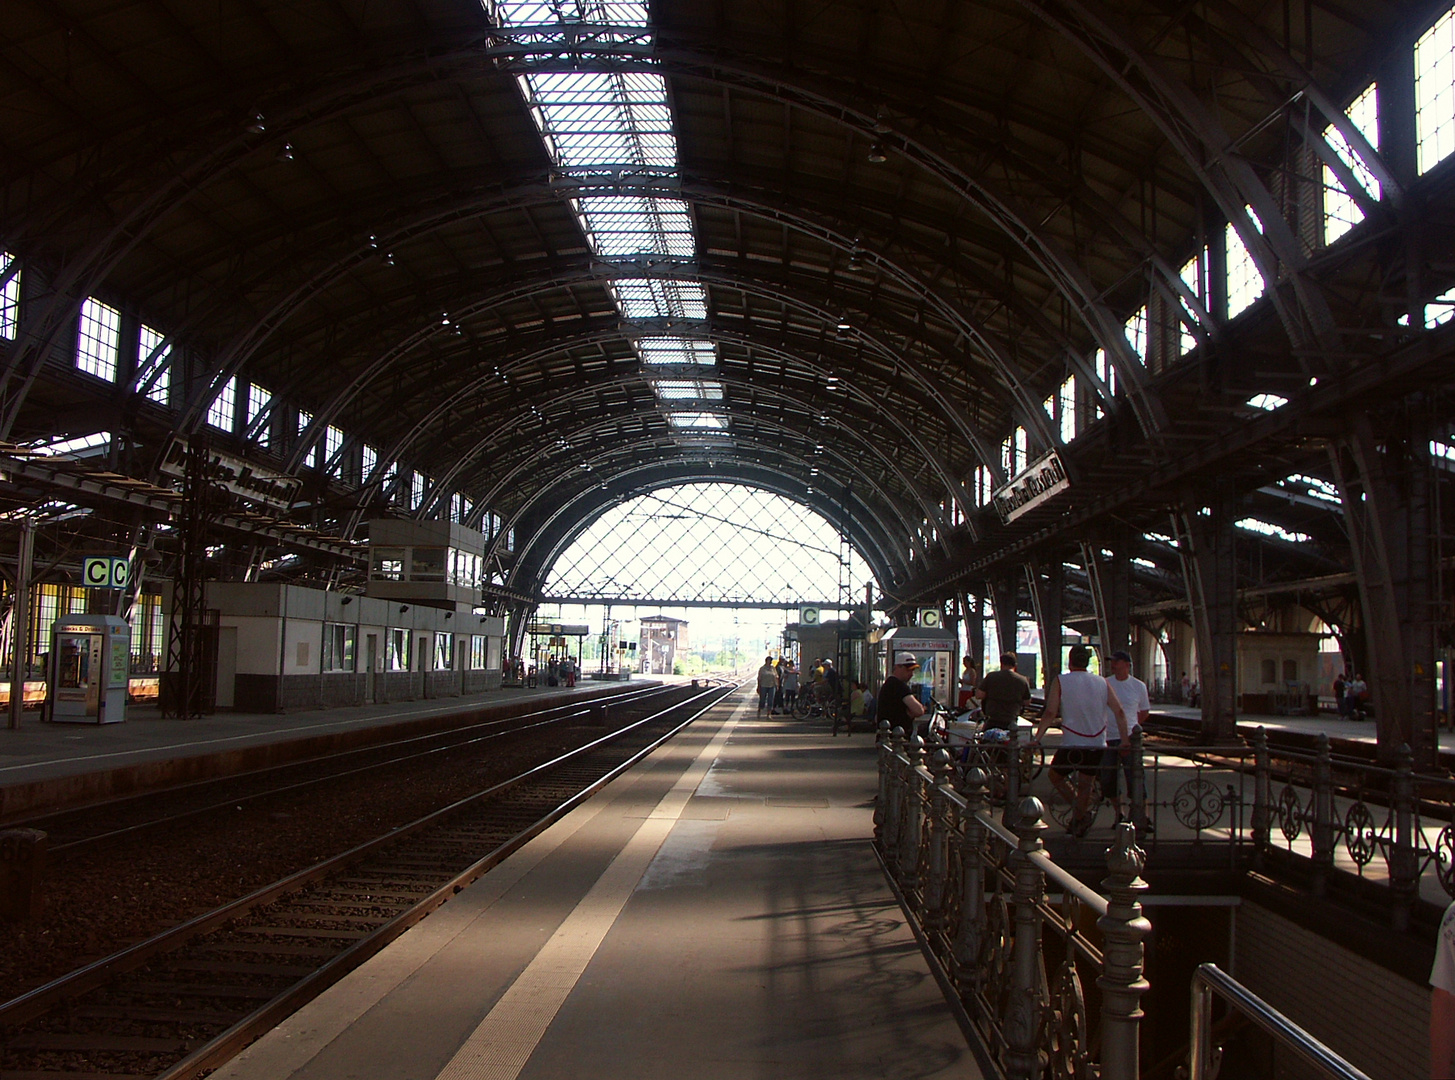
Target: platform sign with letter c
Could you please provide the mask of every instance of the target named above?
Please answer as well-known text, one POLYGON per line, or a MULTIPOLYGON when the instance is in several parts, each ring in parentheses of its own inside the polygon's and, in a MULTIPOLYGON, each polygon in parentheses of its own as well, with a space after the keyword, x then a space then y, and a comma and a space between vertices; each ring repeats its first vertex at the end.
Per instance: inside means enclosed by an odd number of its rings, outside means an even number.
POLYGON ((126 588, 129 582, 130 572, 129 560, 125 558, 104 557, 88 557, 83 560, 83 586, 91 588, 126 588))
POLYGON ((821 612, 819 607, 815 606, 802 606, 800 609, 800 624, 806 626, 815 626, 820 624, 820 618, 821 612))

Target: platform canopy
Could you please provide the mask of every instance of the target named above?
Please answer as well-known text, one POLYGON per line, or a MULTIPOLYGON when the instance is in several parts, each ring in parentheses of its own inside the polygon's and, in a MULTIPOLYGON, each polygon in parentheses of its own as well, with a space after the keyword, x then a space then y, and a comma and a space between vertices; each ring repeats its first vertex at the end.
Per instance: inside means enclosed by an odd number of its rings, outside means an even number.
POLYGON ((992 0, 724 3, 699 0, 219 0, 51 0, 10 5, 0 23, 0 427, 5 513, 90 509, 89 540, 172 556, 177 479, 162 466, 178 435, 266 473, 271 500, 236 495, 212 516, 211 572, 350 580, 364 520, 390 514, 454 518, 491 537, 491 585, 500 604, 530 604, 551 568, 543 558, 620 500, 687 482, 741 482, 803 502, 840 528, 873 569, 890 611, 982 593, 988 580, 1070 562, 1072 603, 1091 610, 1101 590, 1084 565, 1106 549, 1130 560, 1132 605, 1190 605, 1182 534, 1206 506, 1233 506, 1245 578, 1314 595, 1332 621, 1352 602, 1355 555, 1341 505, 1377 460, 1335 443, 1359 426, 1411 432, 1425 466, 1449 465, 1449 361, 1455 70, 1448 4, 1385 0, 992 0))

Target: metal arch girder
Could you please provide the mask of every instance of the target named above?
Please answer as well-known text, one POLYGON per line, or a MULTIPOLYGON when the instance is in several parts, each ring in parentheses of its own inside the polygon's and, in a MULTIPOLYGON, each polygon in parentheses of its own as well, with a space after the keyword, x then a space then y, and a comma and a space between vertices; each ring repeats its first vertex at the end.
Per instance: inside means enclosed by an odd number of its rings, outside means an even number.
MULTIPOLYGON (((345 273, 376 254, 373 248, 357 249, 293 289, 263 315, 245 337, 229 345, 217 359, 207 380, 201 380, 178 420, 178 431, 185 432, 200 423, 206 407, 224 381, 231 378, 252 355, 252 351, 304 301, 317 295, 345 273)), ((977 345, 1021 403, 1025 419, 1047 445, 1054 445, 1055 436, 1044 413, 1015 371, 1016 364, 990 334, 909 269, 875 252, 868 256, 887 269, 909 295, 929 304, 946 322, 977 345)), ((381 235, 380 244, 395 248, 442 225, 508 209, 558 203, 566 195, 596 188, 574 184, 564 191, 561 186, 535 181, 499 201, 440 210, 408 228, 381 235)), ((963 420, 957 425, 988 469, 998 473, 999 458, 963 420)), ((854 248, 854 239, 822 228, 812 233, 808 219, 800 215, 793 219, 799 229, 847 251, 854 248)), ((320 409, 299 445, 306 450, 343 406, 320 409)), ((622 183, 619 177, 599 188, 613 192, 634 191, 643 186, 661 196, 684 197, 680 187, 662 193, 650 176, 640 185, 622 183)), ((439 334, 440 326, 434 324, 395 347, 400 350, 439 334)), ((734 197, 721 204, 763 212, 769 206, 734 197)), ((269 419, 271 408, 250 419, 247 434, 252 437, 269 419)), ((377 371, 368 367, 345 389, 355 391, 377 371)), ((453 306, 458 321, 477 312, 479 305, 453 306)), ((960 419, 958 410, 946 401, 939 402, 952 422, 960 419)), ((777 220, 786 220, 780 208, 772 208, 777 220)), ((508 294, 498 299, 500 304, 516 298, 508 294)), ((385 363, 391 354, 385 353, 375 364, 385 363)))
MULTIPOLYGON (((623 492, 610 495, 578 517, 575 523, 550 542, 552 546, 535 565, 542 571, 537 576, 537 585, 567 547, 606 512, 612 505, 656 491, 696 482, 731 483, 775 493, 795 502, 803 501, 790 485, 802 485, 798 479, 760 465, 755 467, 790 482, 773 486, 761 479, 747 480, 734 477, 725 478, 719 473, 689 469, 681 475, 645 483, 634 483, 623 492)), ((559 507, 550 515, 518 554, 511 578, 526 564, 526 556, 536 543, 547 540, 549 527, 576 504, 590 495, 591 489, 584 489, 559 507)), ((876 543, 874 553, 855 548, 877 575, 889 575, 893 565, 886 551, 876 543)), ((614 479, 621 480, 636 472, 645 472, 661 467, 657 465, 645 465, 616 475, 614 479)), ((810 508, 832 526, 820 509, 809 502, 810 508)))
POLYGON ((1247 163, 1235 153, 1233 141, 1187 87, 1165 75, 1155 60, 1134 46, 1126 33, 1112 26, 1106 13, 1090 11, 1083 0, 1014 0, 1071 41, 1129 96, 1155 123, 1217 203, 1247 249, 1265 283, 1266 290, 1294 346, 1311 345, 1310 332, 1318 339, 1334 331, 1332 312, 1323 296, 1314 290, 1302 272, 1306 263, 1272 196, 1247 163), (1297 315, 1290 311, 1278 289, 1277 262, 1285 266, 1299 305, 1297 315), (1146 83, 1146 92, 1132 83, 1128 68, 1138 71, 1146 83), (1262 232, 1255 228, 1243 207, 1251 206, 1264 227, 1262 232), (1103 47, 1119 55, 1108 56, 1103 47))
MULTIPOLYGON (((945 468, 942 458, 921 442, 913 427, 891 410, 874 410, 877 401, 851 380, 846 380, 844 390, 871 408, 873 414, 900 434, 939 478, 948 498, 970 507, 970 493, 945 468)), ((476 393, 495 377, 493 372, 456 389, 450 397, 441 400, 381 456, 381 463, 397 458, 439 418, 476 393)), ((758 351, 798 365, 815 374, 824 374, 823 369, 798 354, 727 331, 714 331, 707 335, 711 340, 741 342, 758 351)), ((650 373, 639 366, 617 376, 581 388, 569 395, 554 394, 551 401, 566 402, 593 394, 606 387, 649 378, 650 373)), ((710 377, 720 382, 743 386, 756 393, 793 401, 771 384, 761 384, 714 367, 710 377)), ((443 491, 476 457, 493 449, 489 440, 472 446, 437 482, 436 491, 443 491)), ((559 351, 559 346, 550 346, 496 365, 503 374, 506 367, 524 365, 559 351)), ((885 460, 923 505, 934 506, 933 499, 919 491, 914 481, 886 456, 885 460)), ((588 344, 598 340, 613 340, 620 331, 605 331, 598 335, 572 334, 571 344, 588 344)), ((431 511, 439 498, 435 494, 421 506, 421 516, 431 511)), ((938 523, 942 531, 950 526, 939 519, 938 514, 930 513, 927 518, 938 523)), ((851 427, 834 424, 834 429, 842 428, 858 438, 863 435, 851 427)), ((526 410, 537 406, 535 399, 520 399, 526 410)), ((502 423, 498 438, 507 425, 502 423)))
MULTIPOLYGON (((1307 70, 1263 28, 1228 0, 1206 0, 1205 6, 1215 10, 1238 29, 1242 42, 1252 44, 1259 55, 1271 61, 1287 80, 1298 87, 1297 92, 1306 98, 1338 132, 1380 186, 1381 196, 1397 207, 1405 195, 1403 187, 1365 136, 1307 70)), ((1318 133, 1304 131, 1318 155, 1338 173, 1342 169, 1340 179, 1349 195, 1357 200, 1364 188, 1355 181, 1347 166, 1318 133)), ((1291 100, 1287 92, 1264 93, 1270 103, 1281 106, 1291 100)), ((1219 34, 1219 39, 1235 49, 1239 42, 1219 34)), ((1205 19, 1199 19, 1208 34, 1217 32, 1205 19)))
MULTIPOLYGON (((854 519, 855 530, 862 532, 861 544, 876 551, 884 568, 892 567, 897 561, 889 554, 893 549, 890 539, 898 534, 873 505, 859 498, 855 501, 871 517, 874 529, 870 529, 862 518, 854 519)), ((806 488, 811 486, 801 479, 772 466, 761 463, 737 462, 740 470, 735 476, 749 487, 754 485, 753 476, 760 471, 784 478, 793 484, 806 488)), ((664 458, 656 461, 637 464, 613 475, 612 481, 636 473, 654 470, 690 469, 694 466, 690 460, 664 458)), ((508 520, 498 535, 503 536, 511 529, 519 527, 520 520, 548 490, 542 489, 531 496, 508 520)), ((731 469, 715 470, 705 475, 718 482, 736 478, 731 469)), ((598 480, 583 488, 581 493, 568 502, 574 502, 594 489, 599 491, 602 481, 598 480)), ((493 542, 486 556, 487 560, 499 559, 498 540, 493 542)), ((907 521, 891 502, 890 507, 899 519, 901 528, 907 528, 907 521)), ((803 500, 789 489, 779 492, 797 501, 803 500)), ((655 441, 663 444, 675 441, 670 437, 665 436, 655 441)), ((553 520, 561 513, 559 506, 548 520, 553 520)), ((812 502, 810 507, 819 512, 812 502)), ((801 459, 800 464, 809 464, 801 459)), ((875 561, 866 556, 866 561, 875 561)))
MULTIPOLYGON (((479 390, 493 377, 493 373, 476 380, 447 400, 436 404, 434 411, 416 423, 412 429, 381 452, 372 473, 359 486, 366 489, 378 479, 413 441, 421 437, 435 417, 456 404, 461 397, 479 390)), ((943 470, 939 457, 921 445, 908 426, 899 424, 896 417, 893 426, 908 438, 930 468, 940 475, 949 496, 968 499, 969 495, 957 481, 943 470)), ((495 435, 477 443, 458 458, 455 465, 436 482, 435 489, 441 491, 478 456, 489 451, 494 438, 499 437, 501 430, 498 426, 495 435)), ((559 343, 552 344, 506 361, 510 367, 537 363, 541 358, 557 354, 561 348, 559 343)), ((577 345, 617 339, 623 334, 619 328, 613 327, 592 335, 572 334, 571 343, 577 345)), ((793 354, 754 342, 752 347, 764 352, 777 354, 812 371, 815 366, 793 354)), ((933 507, 933 501, 923 494, 906 475, 891 463, 891 467, 917 496, 922 506, 933 507)), ((771 387, 743 380, 722 378, 722 373, 714 371, 714 376, 726 381, 738 382, 779 398, 784 396, 771 387)), ((619 380, 582 388, 571 396, 593 394, 603 387, 619 380)), ((628 375, 633 378, 645 378, 640 368, 635 366, 628 375)), ((334 458, 324 464, 327 471, 338 461, 334 458)), ((491 496, 481 499, 482 505, 489 505, 491 496)), ((873 400, 856 388, 856 392, 866 400, 873 400)), ((927 508, 927 516, 933 516, 927 508)))
MULTIPOLYGON (((950 165, 948 158, 922 145, 921 140, 901 137, 903 150, 928 153, 919 163, 931 164, 963 194, 971 193, 990 219, 1034 260, 1087 321, 1088 327, 1119 368, 1122 384, 1131 391, 1143 381, 1125 340, 1107 311, 1087 319, 1102 306, 1097 292, 1057 250, 973 178, 950 165)), ((480 51, 472 48, 455 53, 423 54, 418 60, 381 71, 366 69, 352 82, 321 87, 309 101, 283 111, 275 134, 294 134, 308 123, 329 119, 360 101, 377 99, 383 86, 400 91, 422 83, 453 77, 456 67, 478 67, 480 51)), ((185 199, 165 200, 177 190, 194 192, 257 149, 256 141, 234 134, 181 174, 188 178, 187 186, 179 188, 176 174, 152 193, 99 246, 126 241, 107 266, 92 274, 78 294, 89 292, 108 268, 144 237, 163 216, 185 199), (149 218, 143 211, 164 207, 149 218)), ((654 46, 655 59, 643 59, 638 47, 635 60, 656 69, 683 63, 686 73, 702 76, 704 63, 718 73, 712 81, 732 81, 753 90, 791 101, 867 132, 877 121, 864 110, 772 77, 690 54, 690 61, 677 54, 666 54, 654 46), (724 80, 725 72, 738 76, 735 80, 724 80)), ((1144 415, 1139 393, 1130 395, 1143 428, 1153 434, 1157 421, 1144 415)), ((84 277, 86 262, 83 257, 64 282, 63 289, 84 277)), ((7 388, 15 360, 0 379, 0 390, 7 388)), ((5 431, 20 403, 14 400, 5 431)), ((48 349, 52 328, 38 352, 48 349)), ((498 38, 498 32, 486 32, 484 39, 498 38)))
MULTIPOLYGON (((814 513, 828 521, 820 507, 804 500, 791 484, 768 483, 760 476, 732 476, 686 468, 691 463, 682 463, 685 468, 681 474, 665 480, 633 485, 623 492, 613 495, 588 509, 566 530, 555 530, 551 527, 570 510, 601 489, 595 487, 583 489, 554 509, 518 553, 508 580, 511 588, 517 588, 518 575, 527 572, 527 556, 537 543, 548 540, 552 531, 559 534, 544 557, 534 563, 538 583, 548 568, 553 566, 563 550, 614 504, 657 490, 696 481, 727 483, 769 491, 809 507, 814 513)), ((862 537, 845 536, 876 574, 889 572, 893 563, 882 541, 866 532, 862 537), (866 551, 865 546, 872 546, 873 551, 866 551)), ((801 486, 801 482, 764 466, 755 466, 757 470, 788 479, 801 486)), ((660 467, 656 464, 642 466, 619 475, 618 479, 634 472, 647 472, 660 467)))
MULTIPOLYGON (((540 454, 527 453, 478 500, 477 512, 495 505, 502 493, 533 461, 544 460, 550 451, 540 454)), ((616 425, 625 420, 640 417, 660 417, 660 406, 654 402, 652 406, 627 413, 616 413, 578 428, 563 436, 568 441, 574 436, 589 435, 600 429, 616 425)), ((899 468, 896 463, 866 439, 860 438, 873 456, 880 457, 916 496, 927 519, 933 519, 933 504, 899 468)), ((917 524, 909 519, 892 494, 871 479, 864 477, 885 505, 894 510, 906 532, 912 533, 917 524)), ((844 466, 845 475, 855 476, 854 462, 847 460, 833 445, 825 443, 824 454, 837 460, 844 466)), ((801 437, 802 433, 785 424, 754 418, 755 425, 801 437)), ((807 468, 817 467, 813 461, 787 453, 785 446, 777 445, 769 448, 803 464, 807 468)), ((479 444, 463 456, 466 461, 474 458, 480 451, 479 444)), ((674 445, 682 436, 662 436, 674 445)), ((743 440, 757 446, 761 441, 755 438, 743 440)), ((636 442, 629 448, 634 451, 643 444, 636 442)), ((739 438, 732 434, 726 438, 739 438)))
MULTIPOLYGON (((582 264, 574 274, 548 274, 495 296, 456 309, 455 321, 466 321, 481 312, 537 292, 588 280, 648 279, 685 277, 768 298, 808 313, 825 322, 839 318, 831 309, 811 304, 785 285, 769 289, 762 274, 751 282, 726 273, 714 274, 701 269, 689 274, 677 273, 685 264, 661 258, 650 265, 632 261, 582 264)), ((438 336, 454 341, 454 333, 430 316, 419 329, 368 364, 327 406, 319 410, 295 447, 287 467, 295 470, 310 446, 367 383, 418 346, 438 336)), ((992 452, 955 406, 939 393, 932 378, 915 363, 857 327, 853 336, 874 345, 873 351, 885 360, 886 366, 907 371, 941 417, 985 460, 992 452)), ((625 329, 618 336, 628 336, 631 329, 625 329)), ((579 335, 570 340, 580 342, 579 335)))
MULTIPOLYGON (((882 499, 882 505, 892 513, 899 524, 899 531, 906 535, 913 535, 915 525, 896 501, 870 479, 869 486, 882 499)), ((547 493, 548 488, 544 487, 531 495, 528 500, 511 515, 509 522, 512 526, 518 522, 522 514, 547 493)), ((680 451, 679 436, 664 435, 648 442, 648 446, 668 446, 680 451)), ((886 538, 893 535, 878 511, 868 502, 860 498, 859 503, 869 509, 886 538)), ((795 461, 806 469, 813 467, 814 463, 806 459, 782 452, 782 446, 766 446, 786 459, 795 461)), ((515 465, 509 470, 512 477, 518 474, 531 463, 528 459, 515 465)), ((638 442, 629 447, 619 447, 616 449, 635 455, 644 444, 638 442)), ((486 500, 481 500, 476 510, 476 515, 489 504, 486 500)), ((491 550, 487 553, 489 557, 498 556, 496 546, 492 544, 491 550)), ((766 445, 755 439, 742 440, 752 445, 766 445)), ((593 425, 583 430, 588 434, 596 427, 605 425, 593 425)))

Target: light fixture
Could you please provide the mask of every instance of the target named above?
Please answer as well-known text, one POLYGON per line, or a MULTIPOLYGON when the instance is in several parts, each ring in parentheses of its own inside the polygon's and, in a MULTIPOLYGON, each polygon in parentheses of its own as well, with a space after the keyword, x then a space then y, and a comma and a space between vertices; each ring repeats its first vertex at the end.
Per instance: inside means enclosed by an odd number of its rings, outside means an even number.
POLYGON ((867 160, 872 163, 883 163, 888 160, 886 151, 882 143, 875 142, 871 145, 867 156, 867 160))
POLYGON ((885 118, 886 108, 881 105, 877 110, 874 124, 872 129, 874 133, 879 135, 888 134, 891 130, 885 118))
POLYGON ((478 618, 481 624, 485 623, 488 617, 483 615, 478 618))
POLYGON ((400 610, 400 614, 407 613, 410 609, 410 605, 401 605, 400 610))
POLYGON ((837 327, 838 331, 843 332, 850 330, 852 326, 846 314, 840 316, 837 323, 837 327))
POLYGON ((863 266, 862 254, 859 248, 856 246, 851 250, 847 264, 847 269, 851 271, 857 271, 862 270, 863 266))
POLYGON ((247 125, 245 129, 249 134, 261 134, 265 132, 266 128, 263 114, 259 113, 255 113, 252 119, 247 125))
POLYGON ((388 266, 395 266, 394 253, 385 251, 381 257, 383 263, 388 266))
POLYGON ((276 159, 281 162, 286 162, 294 160, 294 155, 293 148, 290 142, 284 142, 277 153, 276 159))
POLYGON ((352 595, 345 595, 340 600, 340 606, 348 606, 353 602, 354 598, 352 595))
POLYGON ((447 611, 444 616, 445 619, 448 620, 453 618, 453 612, 449 612, 447 611))

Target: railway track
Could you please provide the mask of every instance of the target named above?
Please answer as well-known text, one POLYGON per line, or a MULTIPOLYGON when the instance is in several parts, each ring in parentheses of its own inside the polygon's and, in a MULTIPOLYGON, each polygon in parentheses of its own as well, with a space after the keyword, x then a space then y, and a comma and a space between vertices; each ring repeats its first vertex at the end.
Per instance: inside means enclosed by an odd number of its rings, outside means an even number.
POLYGON ((732 691, 730 687, 705 690, 410 823, 95 962, 0 1005, 0 1072, 7 1080, 70 1076, 183 1080, 213 1069, 379 950, 614 777, 625 771, 732 691))
POLYGON ((53 861, 150 829, 237 807, 261 800, 398 766, 409 762, 484 746, 491 741, 534 729, 578 721, 593 715, 604 718, 603 709, 632 712, 682 695, 681 687, 659 686, 627 690, 610 696, 569 703, 351 749, 228 776, 202 780, 6 823, 6 828, 25 827, 41 829, 49 835, 47 857, 53 861))

